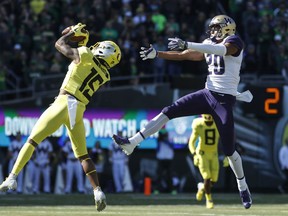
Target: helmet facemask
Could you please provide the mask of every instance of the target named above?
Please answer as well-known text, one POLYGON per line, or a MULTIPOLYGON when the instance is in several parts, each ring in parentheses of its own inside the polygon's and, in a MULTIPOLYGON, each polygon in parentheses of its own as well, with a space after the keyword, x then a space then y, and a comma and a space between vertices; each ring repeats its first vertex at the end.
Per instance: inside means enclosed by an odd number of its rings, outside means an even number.
POLYGON ((100 63, 106 67, 108 69, 112 68, 113 67, 119 63, 121 59, 121 53, 120 49, 117 44, 116 44, 112 41, 101 41, 103 42, 98 42, 90 47, 90 49, 94 56, 98 59, 99 59, 100 63))
POLYGON ((211 122, 212 121, 213 123, 213 117, 209 114, 203 114, 201 115, 205 122, 206 121, 211 122))
POLYGON ((218 25, 211 25, 213 26, 209 26, 209 34, 211 39, 222 40, 223 36, 222 34, 221 27, 218 25))
POLYGON ((212 116, 209 114, 203 114, 201 115, 204 120, 205 124, 209 126, 211 126, 212 125, 214 121, 212 116))

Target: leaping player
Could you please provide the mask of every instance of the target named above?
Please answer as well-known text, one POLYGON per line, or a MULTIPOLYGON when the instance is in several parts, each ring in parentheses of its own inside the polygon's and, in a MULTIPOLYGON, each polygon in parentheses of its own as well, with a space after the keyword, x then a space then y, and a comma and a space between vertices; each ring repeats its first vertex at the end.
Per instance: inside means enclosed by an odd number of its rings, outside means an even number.
POLYGON ((199 115, 203 113, 210 114, 213 118, 219 131, 224 153, 228 157, 230 166, 234 172, 243 206, 247 209, 252 206, 252 200, 243 170, 241 157, 237 151, 235 144, 233 107, 236 100, 241 100, 249 103, 253 97, 249 90, 239 94, 237 90, 240 79, 240 69, 243 58, 243 50, 244 44, 238 35, 236 35, 236 24, 231 17, 224 15, 217 15, 210 21, 208 32, 210 36, 201 43, 188 42, 177 38, 169 38, 168 48, 172 51, 157 51, 151 44, 149 48, 141 47, 140 57, 144 60, 148 59, 161 58, 169 60, 186 60, 197 61, 206 60, 208 67, 208 74, 206 80, 205 88, 182 97, 177 100, 171 105, 166 107, 143 128, 133 136, 128 139, 113 135, 114 140, 128 155, 132 153, 135 147, 146 138, 160 130, 169 120, 180 117, 194 115, 199 115))

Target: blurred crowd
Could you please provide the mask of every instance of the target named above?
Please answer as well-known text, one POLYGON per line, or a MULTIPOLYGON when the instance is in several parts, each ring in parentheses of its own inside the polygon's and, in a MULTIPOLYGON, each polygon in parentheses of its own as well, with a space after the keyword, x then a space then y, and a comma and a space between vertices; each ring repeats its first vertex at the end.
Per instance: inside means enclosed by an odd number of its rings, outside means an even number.
MULTIPOLYGON (((161 82, 169 80, 173 76, 206 74, 206 65, 198 62, 174 62, 157 59, 148 63, 139 58, 140 47, 153 44, 157 50, 167 50, 167 38, 176 36, 189 41, 201 42, 206 36, 207 27, 212 17, 221 13, 225 13, 233 18, 237 25, 237 32, 245 42, 245 58, 243 64, 242 73, 254 74, 258 76, 265 74, 275 74, 287 76, 288 64, 288 27, 288 5, 287 0, 228 0, 222 1, 208 0, 79 0, 3 0, 0 4, 0 90, 29 86, 32 78, 48 74, 66 73, 68 60, 55 50, 54 44, 61 34, 63 29, 79 22, 86 24, 90 34, 89 46, 100 40, 113 40, 119 44, 123 56, 119 66, 112 70, 111 77, 134 76, 153 76, 152 82, 161 82)), ((130 85, 138 84, 138 79, 131 79, 130 85)))
MULTIPOLYGON (((49 193, 63 194, 78 193, 91 193, 92 189, 88 179, 86 177, 79 160, 75 158, 69 138, 65 139, 59 139, 50 137, 42 141, 36 149, 27 165, 19 174, 17 178, 17 187, 16 191, 9 190, 8 193, 28 194, 49 193)), ((88 148, 88 153, 90 157, 94 162, 100 184, 103 190, 107 192, 114 192, 119 193, 133 190, 132 181, 130 174, 128 163, 128 156, 124 154, 118 145, 113 142, 105 149, 103 149, 99 140, 95 140, 94 145, 88 148)), ((8 176, 17 157, 27 138, 19 133, 10 137, 10 145, 6 148, 0 148, 0 182, 2 182, 6 176, 8 176)))

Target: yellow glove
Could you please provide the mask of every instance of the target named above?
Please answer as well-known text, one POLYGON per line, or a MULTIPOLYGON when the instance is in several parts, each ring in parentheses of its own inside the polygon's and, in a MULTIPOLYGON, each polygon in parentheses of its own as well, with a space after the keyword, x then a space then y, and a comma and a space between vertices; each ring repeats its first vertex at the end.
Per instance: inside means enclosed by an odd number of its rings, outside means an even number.
POLYGON ((82 36, 86 36, 87 33, 85 32, 88 31, 83 28, 87 25, 81 23, 77 23, 79 24, 72 26, 71 30, 74 32, 74 36, 77 37, 82 36))
POLYGON ((224 168, 229 167, 229 162, 228 157, 224 157, 223 162, 223 167, 226 167, 224 168))
POLYGON ((79 46, 86 46, 87 42, 88 44, 89 38, 89 32, 86 30, 87 33, 85 39, 79 42, 78 45, 79 46))
POLYGON ((193 159, 194 166, 198 167, 199 165, 199 158, 200 160, 199 155, 195 154, 194 154, 193 159))
POLYGON ((71 30, 74 32, 74 36, 77 37, 84 37, 85 39, 79 42, 78 45, 79 46, 86 46, 87 42, 88 44, 89 36, 89 31, 88 31, 84 28, 86 25, 81 23, 77 23, 79 24, 72 26, 71 30))

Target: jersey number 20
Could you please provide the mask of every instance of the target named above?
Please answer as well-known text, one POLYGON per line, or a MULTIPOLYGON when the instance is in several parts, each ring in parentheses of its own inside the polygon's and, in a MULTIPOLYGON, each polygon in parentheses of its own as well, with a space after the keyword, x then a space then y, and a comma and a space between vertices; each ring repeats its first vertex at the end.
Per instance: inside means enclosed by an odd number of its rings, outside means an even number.
MULTIPOLYGON (((209 66, 213 68, 213 72, 216 75, 220 75, 224 74, 225 63, 224 62, 223 56, 221 56, 213 54, 207 54, 206 61, 209 66)), ((212 73, 209 69, 209 74, 211 74, 212 73)))

